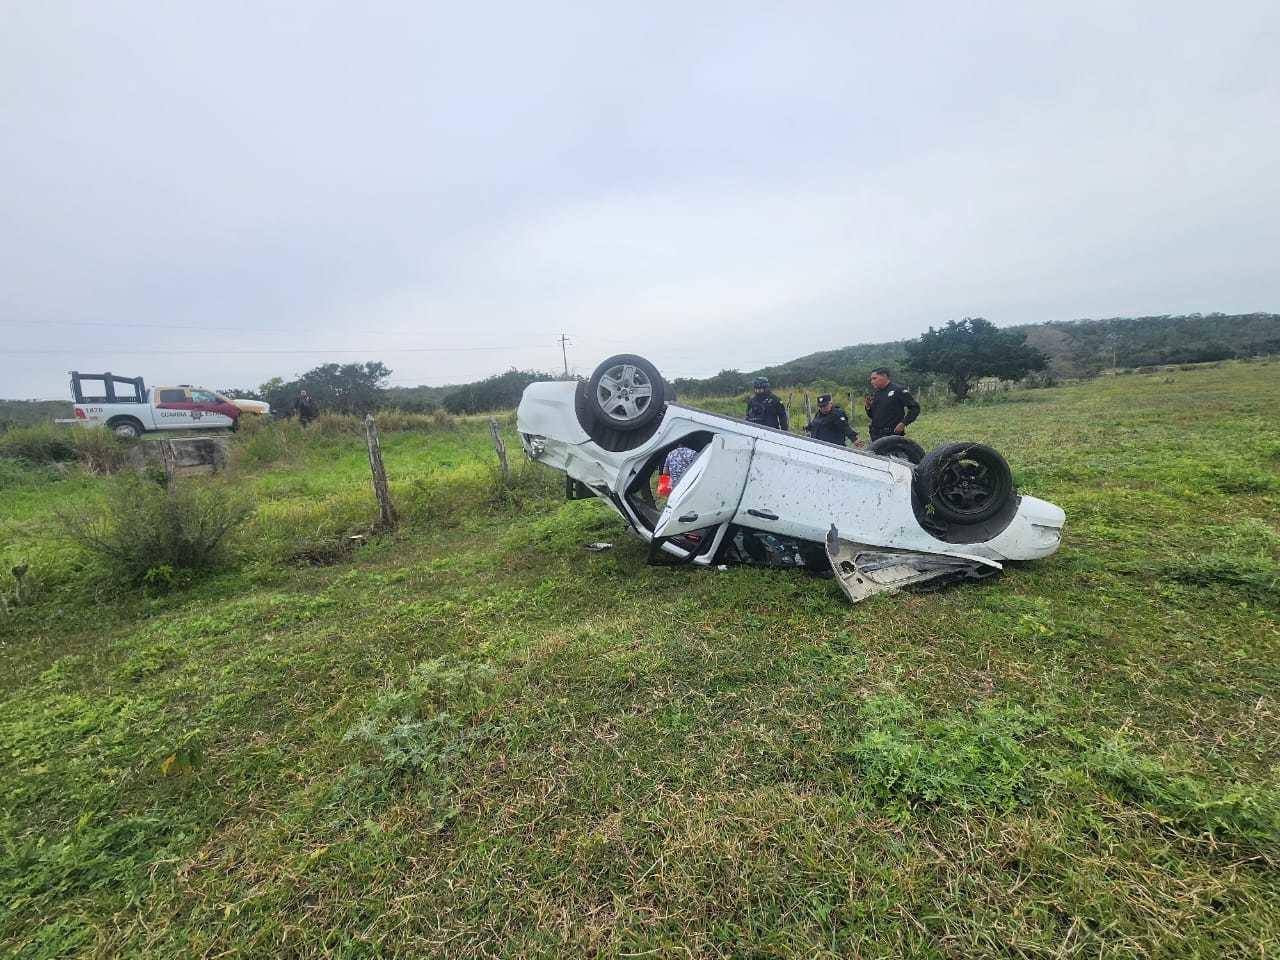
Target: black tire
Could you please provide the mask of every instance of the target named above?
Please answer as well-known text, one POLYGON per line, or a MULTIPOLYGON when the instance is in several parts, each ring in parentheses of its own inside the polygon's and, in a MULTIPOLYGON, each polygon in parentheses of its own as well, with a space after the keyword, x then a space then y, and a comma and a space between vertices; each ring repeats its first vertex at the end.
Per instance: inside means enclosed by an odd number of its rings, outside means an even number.
POLYGON ((599 424, 610 429, 625 432, 639 431, 661 418, 665 404, 666 387, 665 382, 655 366, 644 358, 634 355, 617 355, 607 359, 598 366, 587 385, 587 396, 593 417, 599 424))
POLYGON ((144 431, 141 423, 132 417, 120 417, 109 421, 107 426, 115 435, 125 439, 137 439, 141 437, 144 431))
POLYGON ((1010 468, 1002 456, 989 446, 973 443, 955 443, 942 446, 928 453, 915 469, 915 484, 919 495, 935 517, 952 524, 979 524, 1001 512, 1016 495, 1010 468))
POLYGON ((920 464, 926 455, 924 449, 916 442, 900 435, 881 437, 867 447, 869 452, 910 463, 914 466, 920 464))

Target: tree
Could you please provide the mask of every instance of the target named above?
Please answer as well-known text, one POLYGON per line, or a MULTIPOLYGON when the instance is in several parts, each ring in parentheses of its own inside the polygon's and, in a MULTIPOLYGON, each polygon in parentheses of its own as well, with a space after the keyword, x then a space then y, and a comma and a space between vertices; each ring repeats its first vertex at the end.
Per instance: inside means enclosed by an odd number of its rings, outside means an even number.
POLYGON ((305 389, 322 411, 361 415, 379 408, 384 400, 383 382, 390 376, 391 371, 382 362, 340 364, 335 363, 325 364, 312 369, 293 381, 286 382, 277 377, 261 385, 258 391, 276 412, 286 413, 293 409, 300 392, 305 389))
POLYGON ((906 342, 907 361, 914 370, 937 373, 947 377, 949 388, 959 401, 966 398, 973 380, 985 376, 995 376, 1004 379, 1022 379, 1028 372, 1046 369, 1048 358, 1040 350, 1027 344, 1025 333, 1000 330, 983 317, 948 321, 945 327, 938 329, 932 327, 917 340, 906 342))
POLYGON ((677 393, 695 396, 726 396, 735 395, 750 389, 751 378, 736 369, 726 369, 711 377, 702 379, 686 378, 678 378, 672 382, 672 387, 677 393))
POLYGON ((512 368, 503 374, 492 376, 483 380, 454 387, 443 397, 443 406, 451 413, 474 413, 512 408, 518 405, 524 390, 530 383, 559 379, 553 375, 535 371, 523 371, 512 368))

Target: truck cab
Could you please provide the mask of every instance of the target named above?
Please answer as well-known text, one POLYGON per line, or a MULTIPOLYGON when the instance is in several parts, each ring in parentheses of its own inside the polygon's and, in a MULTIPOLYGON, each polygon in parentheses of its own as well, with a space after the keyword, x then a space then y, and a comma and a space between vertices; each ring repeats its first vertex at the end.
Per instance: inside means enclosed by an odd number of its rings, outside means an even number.
POLYGON ((71 377, 75 421, 85 426, 105 426, 122 437, 135 438, 148 431, 214 428, 235 429, 243 411, 231 400, 214 391, 185 384, 147 388, 142 378, 126 378, 111 373, 85 374, 73 371, 71 377))

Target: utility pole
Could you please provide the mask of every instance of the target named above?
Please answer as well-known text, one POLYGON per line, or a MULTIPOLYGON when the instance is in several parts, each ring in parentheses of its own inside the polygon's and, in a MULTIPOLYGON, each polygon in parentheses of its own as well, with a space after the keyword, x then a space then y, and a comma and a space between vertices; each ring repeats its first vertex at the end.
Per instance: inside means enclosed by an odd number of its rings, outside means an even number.
POLYGON ((564 375, 566 379, 568 379, 569 373, 567 361, 567 354, 566 345, 569 339, 566 335, 562 333, 562 336, 558 339, 562 347, 562 354, 564 361, 564 375))

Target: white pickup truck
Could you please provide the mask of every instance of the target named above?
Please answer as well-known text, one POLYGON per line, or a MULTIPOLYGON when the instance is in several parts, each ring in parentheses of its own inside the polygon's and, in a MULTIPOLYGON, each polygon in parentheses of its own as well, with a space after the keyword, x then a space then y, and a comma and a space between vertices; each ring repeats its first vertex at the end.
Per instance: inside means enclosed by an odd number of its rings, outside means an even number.
POLYGON ((233 399, 208 389, 189 385, 163 386, 147 389, 142 378, 126 378, 109 373, 84 374, 74 371, 70 373, 74 409, 72 422, 87 426, 105 426, 121 437, 136 438, 149 431, 216 428, 235 429, 242 415, 269 415, 270 406, 260 401, 233 399))

